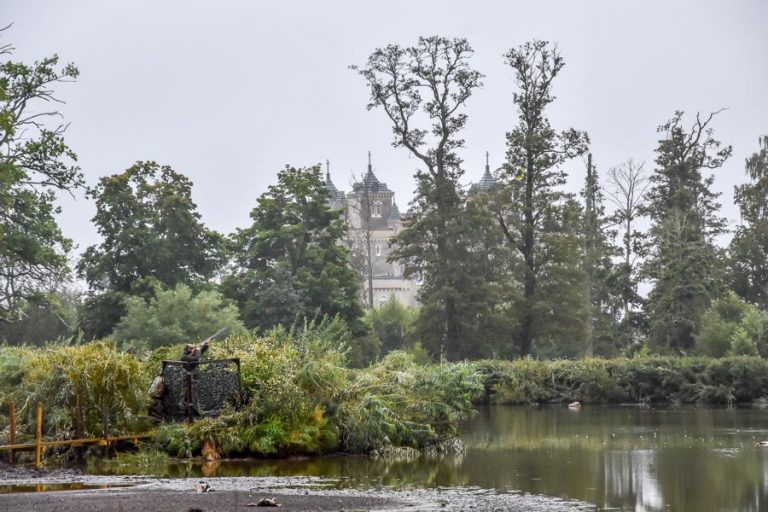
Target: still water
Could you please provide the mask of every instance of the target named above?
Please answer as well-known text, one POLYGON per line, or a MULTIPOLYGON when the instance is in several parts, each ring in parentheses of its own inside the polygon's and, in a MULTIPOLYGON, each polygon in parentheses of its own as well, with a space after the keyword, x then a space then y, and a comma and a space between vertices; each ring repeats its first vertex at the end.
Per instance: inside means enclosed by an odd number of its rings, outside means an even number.
POLYGON ((542 407, 492 407, 480 409, 478 416, 464 426, 467 451, 462 457, 411 461, 373 460, 363 457, 336 457, 275 461, 226 462, 210 465, 179 464, 160 471, 166 476, 279 476, 305 475, 331 478, 340 487, 428 487, 475 486, 507 492, 525 492, 583 500, 597 505, 598 510, 677 511, 749 511, 768 510, 768 448, 756 447, 756 442, 768 439, 768 411, 748 409, 604 407, 587 406, 576 412, 563 407, 542 407))

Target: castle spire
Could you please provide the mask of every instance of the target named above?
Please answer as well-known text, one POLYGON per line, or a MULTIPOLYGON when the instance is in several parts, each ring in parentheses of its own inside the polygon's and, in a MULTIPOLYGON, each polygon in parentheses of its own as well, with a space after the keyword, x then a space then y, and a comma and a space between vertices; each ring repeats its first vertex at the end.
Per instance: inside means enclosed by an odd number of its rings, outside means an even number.
POLYGON ((479 182, 472 185, 469 192, 484 192, 494 188, 497 184, 496 180, 493 176, 490 171, 489 160, 489 153, 490 152, 486 151, 486 162, 485 171, 481 178, 479 182))
POLYGON ((327 182, 329 182, 331 181, 330 176, 330 166, 329 159, 327 159, 326 162, 326 176, 327 182))
POLYGON ((371 173, 372 173, 371 156, 371 152, 369 149, 368 154, 368 172, 371 173))

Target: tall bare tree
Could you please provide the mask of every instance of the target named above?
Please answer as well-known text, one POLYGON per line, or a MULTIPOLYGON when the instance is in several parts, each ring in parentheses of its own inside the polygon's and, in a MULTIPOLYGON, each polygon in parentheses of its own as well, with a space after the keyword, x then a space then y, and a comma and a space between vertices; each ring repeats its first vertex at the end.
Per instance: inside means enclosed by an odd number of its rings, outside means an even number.
POLYGON ((365 80, 370 91, 369 109, 382 109, 391 123, 394 136, 393 147, 403 147, 416 157, 423 167, 416 172, 417 188, 408 226, 396 238, 392 258, 403 263, 405 277, 420 275, 424 279, 419 298, 423 306, 422 319, 429 319, 437 331, 440 354, 456 354, 461 338, 459 317, 461 296, 459 282, 461 261, 457 245, 463 243, 457 232, 461 225, 462 195, 458 182, 462 174, 461 162, 456 152, 465 143, 459 134, 466 124, 467 116, 462 110, 475 89, 481 85, 482 74, 470 67, 469 60, 474 52, 466 40, 433 36, 419 39, 415 46, 407 47, 391 45, 375 50, 364 66, 352 66, 365 80))
MULTIPOLYGON (((373 207, 371 190, 365 183, 365 176, 358 179, 353 177, 353 193, 346 198, 347 206, 351 214, 352 232, 356 234, 351 238, 352 244, 352 257, 357 264, 355 266, 367 283, 366 302, 368 309, 373 309, 374 305, 373 292, 373 283, 374 267, 373 254, 374 236, 373 207), (355 184, 364 184, 355 188, 355 184)), ((370 151, 369 153, 369 168, 370 166, 370 151)))
POLYGON ((645 162, 636 163, 632 158, 609 170, 608 179, 607 195, 614 207, 612 220, 620 231, 622 244, 621 251, 622 260, 618 277, 618 293, 621 301, 622 313, 621 321, 622 327, 622 336, 626 345, 634 341, 637 321, 631 307, 642 304, 642 298, 638 293, 638 260, 645 253, 644 246, 645 234, 637 228, 637 220, 643 216, 649 182, 644 170, 645 162))

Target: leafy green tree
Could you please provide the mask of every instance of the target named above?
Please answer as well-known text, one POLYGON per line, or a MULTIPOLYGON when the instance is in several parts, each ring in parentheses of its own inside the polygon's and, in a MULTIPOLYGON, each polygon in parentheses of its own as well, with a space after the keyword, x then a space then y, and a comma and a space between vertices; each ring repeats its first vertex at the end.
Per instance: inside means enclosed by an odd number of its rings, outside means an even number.
MULTIPOLYGON (((466 40, 433 36, 419 39, 416 45, 409 47, 391 45, 373 51, 364 67, 352 66, 364 79, 370 90, 368 109, 378 108, 384 111, 392 125, 395 147, 403 147, 415 156, 422 168, 417 171, 415 197, 411 205, 409 224, 394 240, 391 257, 403 263, 405 277, 419 276, 424 280, 418 297, 423 307, 419 322, 420 337, 432 352, 453 360, 463 357, 462 344, 467 342, 465 327, 475 314, 478 302, 467 300, 466 292, 479 289, 472 286, 481 280, 474 272, 472 243, 466 236, 468 226, 462 221, 465 199, 458 183, 463 173, 457 151, 465 143, 459 136, 468 118, 462 110, 476 88, 481 86, 482 74, 470 67, 469 60, 473 52, 466 40), (468 287, 466 278, 473 282, 468 287)), ((479 303, 486 307, 487 301, 479 303)))
POLYGON ((663 350, 686 353, 693 348, 701 316, 722 289, 722 262, 720 253, 712 239, 724 231, 725 222, 718 214, 717 194, 710 190, 714 176, 704 177, 701 172, 708 169, 718 169, 731 153, 731 146, 721 148, 720 142, 714 139, 709 125, 715 114, 704 117, 698 114, 690 129, 683 126, 683 112, 677 111, 671 120, 657 129, 663 136, 656 150, 656 170, 650 179, 652 184, 647 210, 652 221, 650 233, 650 255, 646 264, 647 274, 653 281, 654 287, 649 297, 650 342, 663 350))
POLYGON ((546 248, 546 258, 542 258, 538 282, 532 300, 536 321, 535 342, 531 352, 538 357, 547 358, 574 358, 583 356, 587 348, 587 335, 591 320, 592 309, 589 305, 584 285, 587 280, 587 275, 584 268, 583 247, 584 240, 582 231, 583 213, 581 206, 576 200, 571 198, 565 201, 561 208, 551 208, 542 222, 542 230, 539 240, 542 247, 546 248))
POLYGON ((712 357, 722 357, 727 353, 731 345, 731 341, 739 327, 741 322, 748 310, 748 305, 735 294, 731 292, 712 302, 711 306, 703 315, 701 319, 701 326, 697 336, 697 352, 712 357))
POLYGON ((741 214, 741 224, 737 229, 730 246, 730 269, 732 288, 747 301, 757 304, 763 309, 768 309, 768 136, 762 136, 760 140, 760 149, 746 160, 746 170, 752 182, 735 187, 734 200, 739 205, 741 214))
POLYGON ((768 357, 768 311, 764 311, 757 308, 750 304, 741 319, 740 325, 755 344, 761 357, 768 357))
POLYGON ((150 349, 187 342, 195 342, 206 338, 222 328, 227 328, 227 335, 238 334, 244 331, 237 307, 224 301, 222 295, 216 291, 204 290, 196 294, 189 286, 179 283, 173 289, 163 290, 158 288, 154 296, 147 301, 137 295, 126 298, 126 313, 112 334, 115 340, 124 344, 146 345, 150 349))
POLYGON ((55 96, 54 86, 75 79, 79 73, 73 64, 59 65, 59 57, 54 55, 28 65, 11 60, 14 48, 9 44, 1 44, 0 49, 0 154, 0 322, 17 319, 31 298, 38 303, 45 294, 57 288, 69 273, 66 257, 72 242, 64 236, 54 218, 60 209, 55 205, 56 193, 71 192, 83 185, 82 173, 75 164, 77 157, 64 141, 65 124, 55 124, 61 115, 56 110, 46 110, 46 106, 59 102, 55 96))
POLYGON ((415 343, 413 331, 414 324, 418 316, 418 309, 404 306, 392 298, 382 306, 369 311, 366 316, 372 327, 372 333, 380 340, 382 356, 394 350, 404 350, 415 343))
MULTIPOLYGON (((450 280, 451 289, 436 290, 432 289, 420 296, 421 307, 412 333, 433 356, 451 360, 475 359, 513 356, 514 352, 509 345, 509 339, 516 327, 516 318, 510 313, 515 300, 515 290, 512 271, 515 262, 506 249, 503 237, 492 216, 488 214, 488 204, 494 202, 492 191, 470 195, 464 201, 460 214, 449 226, 454 239, 450 245, 450 271, 454 273, 450 280), (452 324, 457 336, 456 343, 446 344, 443 337, 439 335, 445 329, 441 298, 448 292, 456 309, 452 324)), ((436 278, 422 286, 446 284, 447 278, 436 278)))
POLYGON ((711 306, 702 317, 700 330, 697 336, 697 352, 713 357, 721 357, 728 354, 735 355, 760 355, 764 357, 768 356, 768 312, 762 311, 752 304, 746 302, 735 293, 731 291, 713 302, 711 306))
POLYGON ((362 313, 359 301, 359 284, 355 271, 348 265, 348 250, 341 244, 346 234, 346 226, 340 211, 331 209, 328 204, 328 191, 323 180, 319 166, 308 168, 287 167, 277 174, 278 182, 259 198, 251 214, 254 223, 248 228, 240 230, 233 237, 236 270, 224 279, 223 288, 226 295, 236 300, 240 309, 242 318, 248 328, 268 329, 280 325, 287 327, 318 316, 334 317, 338 315, 352 326, 362 313))
POLYGON ((566 196, 560 188, 565 183, 566 175, 562 167, 567 161, 586 152, 589 140, 586 133, 571 129, 556 133, 544 114, 545 108, 556 99, 552 94, 552 83, 562 69, 565 63, 557 48, 544 41, 532 41, 506 53, 506 62, 514 70, 517 88, 513 100, 518 109, 518 125, 507 134, 507 149, 506 162, 502 169, 503 195, 505 200, 498 202, 497 219, 511 249, 523 259, 520 280, 522 284, 522 298, 518 306, 519 329, 518 351, 521 356, 532 353, 535 337, 546 321, 538 291, 544 270, 549 263, 550 253, 544 241, 547 226, 554 227, 563 224, 546 221, 563 215, 556 211, 562 207, 566 196))
POLYGON ((191 197, 192 181, 167 166, 160 166, 153 162, 138 162, 123 173, 100 178, 98 185, 87 192, 96 202, 97 212, 93 220, 103 240, 100 244, 86 248, 77 266, 78 274, 87 281, 92 293, 86 300, 81 326, 88 337, 101 337, 109 334, 125 312, 123 298, 135 294, 146 299, 152 296, 157 285, 169 287, 182 283, 195 287, 203 286, 224 263, 223 237, 205 227, 191 197))
POLYGON ((743 327, 738 326, 730 338, 730 347, 727 355, 736 356, 758 356, 758 350, 755 342, 743 327))

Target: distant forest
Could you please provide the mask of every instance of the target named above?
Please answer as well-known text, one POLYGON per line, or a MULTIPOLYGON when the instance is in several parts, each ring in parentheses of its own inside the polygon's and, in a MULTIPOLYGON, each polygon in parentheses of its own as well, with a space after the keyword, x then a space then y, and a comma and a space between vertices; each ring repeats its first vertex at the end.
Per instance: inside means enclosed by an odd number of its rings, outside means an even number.
POLYGON ((414 198, 404 218, 405 227, 392 241, 391 257, 402 265, 406 276, 420 279, 419 308, 406 308, 393 301, 373 311, 363 307, 362 284, 367 275, 351 266, 345 214, 330 207, 329 192, 319 166, 285 167, 251 210, 252 224, 226 235, 206 227, 191 196, 193 183, 180 172, 160 163, 139 160, 124 172, 100 178, 95 186, 87 188, 74 151, 65 142, 66 123, 55 110, 57 85, 78 78, 75 64, 62 64, 56 55, 31 63, 14 62, 12 44, 0 42, 0 339, 9 344, 73 343, 111 337, 124 348, 146 349, 204 338, 224 326, 234 333, 247 330, 298 329, 316 322, 331 322, 344 332, 350 364, 363 366, 398 348, 435 361, 494 358, 551 358, 612 357, 651 353, 674 355, 768 355, 768 136, 755 134, 755 153, 745 161, 745 179, 733 194, 741 216, 727 248, 715 242, 727 230, 712 180, 733 151, 714 134, 719 112, 675 113, 660 121, 654 162, 626 161, 602 172, 587 133, 572 127, 552 127, 546 113, 565 60, 556 45, 535 39, 504 54, 513 85, 509 93, 518 115, 509 121, 504 165, 494 171, 495 186, 469 191, 460 185, 464 170, 460 156, 466 104, 485 77, 471 66, 473 51, 467 40, 429 36, 408 47, 392 45, 374 50, 364 64, 350 66, 370 93, 368 108, 393 129, 393 145, 416 157, 414 198), (76 263, 68 260, 73 246, 57 224, 56 196, 84 188, 97 209, 93 221, 103 242, 85 249, 76 263), (575 159, 586 162, 586 178, 578 195, 565 192, 567 164, 575 159), (85 296, 75 291, 75 277, 88 285, 85 296))

